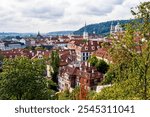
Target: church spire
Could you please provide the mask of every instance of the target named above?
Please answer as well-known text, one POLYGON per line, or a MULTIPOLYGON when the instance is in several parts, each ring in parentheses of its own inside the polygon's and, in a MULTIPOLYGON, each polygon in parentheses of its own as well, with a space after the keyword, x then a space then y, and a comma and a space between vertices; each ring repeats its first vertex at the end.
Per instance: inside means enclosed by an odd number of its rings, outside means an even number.
POLYGON ((111 23, 110 30, 110 34, 114 33, 114 31, 113 20, 111 23))
POLYGON ((37 35, 40 36, 40 32, 39 30, 37 35))
POLYGON ((86 32, 86 22, 85 20, 84 32, 86 32))
POLYGON ((88 39, 88 33, 86 27, 87 29, 86 21, 85 23, 83 35, 83 39, 88 39))

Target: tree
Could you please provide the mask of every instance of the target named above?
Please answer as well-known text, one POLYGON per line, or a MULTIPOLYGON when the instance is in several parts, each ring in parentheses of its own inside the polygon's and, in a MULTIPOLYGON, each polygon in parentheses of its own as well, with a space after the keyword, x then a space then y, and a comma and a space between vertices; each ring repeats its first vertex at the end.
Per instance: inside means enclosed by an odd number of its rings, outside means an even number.
POLYGON ((59 72, 59 68, 60 60, 59 56, 58 51, 52 51, 50 59, 50 64, 53 70, 51 73, 52 77, 52 79, 57 85, 58 83, 58 77, 57 76, 59 72))
POLYGON ((88 61, 91 65, 96 67, 98 71, 104 74, 108 71, 109 67, 109 65, 103 60, 98 60, 96 56, 91 56, 88 60, 88 61))
POLYGON ((113 85, 114 86, 105 88, 99 93, 98 93, 94 96, 96 100, 97 99, 150 99, 150 47, 150 13, 149 15, 150 7, 150 2, 144 2, 139 5, 136 10, 138 12, 134 12, 134 10, 132 10, 132 12, 136 19, 140 19, 140 21, 138 20, 127 25, 126 26, 125 35, 119 34, 117 40, 115 37, 113 43, 112 48, 110 51, 114 64, 112 65, 110 69, 112 69, 114 74, 113 75, 113 85))
POLYGON ((1 52, 1 49, 0 51, 0 61, 3 61, 4 57, 1 52))
POLYGON ((139 93, 141 91, 140 88, 137 87, 136 89, 136 85, 138 85, 132 81, 134 80, 128 80, 118 83, 113 84, 111 87, 107 87, 103 89, 102 90, 101 92, 97 93, 94 94, 91 98, 91 99, 96 100, 138 100, 142 99, 139 93))
POLYGON ((44 50, 44 48, 40 46, 38 46, 34 48, 36 49, 34 50, 38 50, 36 51, 40 50, 44 50))
POLYGON ((78 87, 73 88, 75 89, 70 93, 70 99, 75 100, 79 100, 80 91, 80 87, 76 86, 78 87))
MULTIPOLYGON (((110 46, 110 43, 108 42, 105 42, 101 43, 101 46, 104 48, 106 48, 110 46)), ((109 37, 110 39, 110 34, 109 37)))
POLYGON ((98 71, 104 74, 108 71, 109 67, 109 66, 104 60, 100 60, 96 63, 96 67, 98 71))
POLYGON ((44 76, 45 69, 45 65, 43 60, 31 60, 25 57, 17 57, 19 58, 9 59, 4 59, 3 70, 3 71, 4 72, 0 73, 1 77, 0 82, 0 99, 8 99, 27 100, 32 100, 37 99, 35 100, 44 99, 51 99, 52 95, 54 95, 55 92, 47 87, 50 85, 46 78, 44 76))
POLYGON ((142 60, 140 60, 142 64, 143 65, 139 64, 139 65, 143 66, 140 69, 142 76, 142 83, 143 93, 142 91, 143 95, 143 99, 148 99, 148 91, 149 93, 148 89, 150 88, 149 80, 150 74, 150 63, 149 65, 150 57, 150 2, 143 2, 145 3, 141 3, 137 8, 136 7, 137 11, 131 10, 132 14, 137 18, 141 19, 142 21, 143 22, 138 24, 139 27, 141 27, 137 29, 141 32, 141 35, 146 42, 145 46, 147 47, 143 48, 143 49, 141 53, 140 59, 142 60))
POLYGON ((1 53, 0 56, 0 61, 3 61, 4 57, 1 53))
POLYGON ((87 96, 87 100, 93 100, 95 98, 92 96, 96 95, 96 91, 92 90, 88 92, 87 96))
POLYGON ((116 74, 112 71, 110 69, 105 75, 103 80, 100 84, 104 85, 111 84, 112 84, 115 77, 114 75, 116 74))
POLYGON ((97 57, 95 56, 91 56, 88 60, 89 63, 93 66, 95 66, 98 61, 97 57))
POLYGON ((70 100, 70 93, 68 89, 67 89, 63 91, 58 94, 58 99, 61 100, 70 100))

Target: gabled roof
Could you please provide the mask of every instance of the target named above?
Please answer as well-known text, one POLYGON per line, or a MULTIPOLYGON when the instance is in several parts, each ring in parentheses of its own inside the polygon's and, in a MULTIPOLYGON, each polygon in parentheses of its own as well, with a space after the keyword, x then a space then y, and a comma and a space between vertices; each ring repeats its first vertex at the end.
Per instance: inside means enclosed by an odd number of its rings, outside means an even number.
POLYGON ((101 58, 107 59, 108 61, 112 61, 112 59, 109 53, 109 48, 99 48, 98 50, 93 53, 93 55, 94 55, 101 58))

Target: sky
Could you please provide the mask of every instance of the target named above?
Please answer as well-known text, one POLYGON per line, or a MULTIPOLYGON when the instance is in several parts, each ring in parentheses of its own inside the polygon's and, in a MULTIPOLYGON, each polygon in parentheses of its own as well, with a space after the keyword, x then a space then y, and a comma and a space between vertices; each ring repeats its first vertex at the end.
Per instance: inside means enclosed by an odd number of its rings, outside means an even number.
POLYGON ((85 22, 86 22, 87 26, 89 24, 98 23, 106 21, 115 20, 128 19, 133 18, 130 12, 131 7, 135 7, 141 2, 148 1, 150 0, 0 0, 0 32, 18 32, 22 33, 33 32, 35 33, 39 31, 42 33, 45 33, 53 31, 62 31, 73 30, 77 30, 84 26, 85 22))

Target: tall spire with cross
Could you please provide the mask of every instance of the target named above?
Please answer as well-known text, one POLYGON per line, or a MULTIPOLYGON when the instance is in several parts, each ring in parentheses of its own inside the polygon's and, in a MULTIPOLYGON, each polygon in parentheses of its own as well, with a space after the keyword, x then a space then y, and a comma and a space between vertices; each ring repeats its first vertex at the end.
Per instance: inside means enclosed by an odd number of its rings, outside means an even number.
POLYGON ((85 23, 83 35, 83 39, 88 39, 88 33, 86 27, 87 29, 86 21, 85 23))

